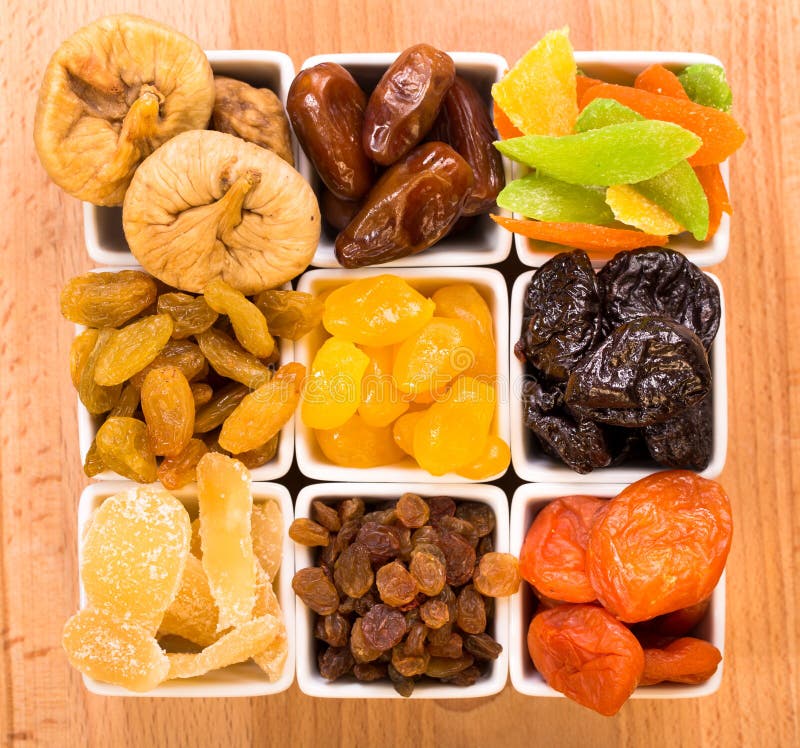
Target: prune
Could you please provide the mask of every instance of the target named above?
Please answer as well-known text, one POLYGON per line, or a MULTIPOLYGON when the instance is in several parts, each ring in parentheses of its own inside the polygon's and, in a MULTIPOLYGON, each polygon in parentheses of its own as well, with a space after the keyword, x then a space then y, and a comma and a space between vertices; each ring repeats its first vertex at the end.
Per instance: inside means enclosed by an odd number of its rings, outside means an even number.
POLYGON ((441 532, 437 545, 445 555, 447 584, 454 586, 459 586, 466 583, 471 577, 475 565, 476 555, 475 550, 462 536, 446 530, 441 532))
POLYGON ((390 649, 399 643, 406 634, 406 626, 405 619, 402 613, 384 604, 376 604, 363 616, 361 626, 364 640, 368 646, 383 651, 390 649))
POLYGON ((371 565, 369 552, 366 546, 359 542, 350 544, 342 550, 334 565, 334 580, 341 591, 353 598, 359 598, 366 594, 373 584, 374 577, 371 565))
POLYGON ((414 599, 417 593, 417 584, 414 577, 408 571, 402 563, 395 561, 384 565, 379 568, 376 574, 376 584, 382 601, 388 605, 395 607, 400 607, 408 604, 414 599))
POLYGON ((474 528, 480 538, 487 536, 494 530, 495 524, 495 518, 494 513, 490 506, 485 503, 465 501, 460 503, 456 509, 455 516, 470 523, 474 528))
POLYGON ((430 509, 430 517, 432 521, 446 515, 455 516, 456 512, 456 505, 452 498, 444 496, 430 497, 428 501, 430 509))
POLYGON ((359 663, 357 662, 353 669, 353 673, 357 680, 364 682, 370 682, 383 679, 388 676, 386 665, 374 663, 359 663))
POLYGON ((405 493, 398 500, 396 508, 397 516, 398 520, 404 525, 409 528, 419 528, 425 525, 429 518, 430 512, 428 504, 417 494, 405 493))
POLYGON ((223 332, 214 328, 210 328, 203 333, 196 335, 197 343, 213 369, 220 375, 241 383, 251 389, 256 389, 271 378, 271 371, 255 356, 247 351, 223 332))
POLYGON ((452 85, 445 95, 440 112, 434 127, 435 135, 449 144, 465 159, 472 169, 475 179, 472 190, 464 206, 463 215, 470 216, 485 212, 494 205, 498 194, 505 184, 501 154, 492 146, 497 137, 485 103, 476 89, 462 77, 456 76, 452 85))
POLYGON ((468 654, 463 654, 457 658, 431 657, 427 668, 425 674, 431 677, 441 679, 451 677, 472 666, 474 659, 472 655, 468 654))
POLYGON ((296 595, 312 610, 321 615, 327 615, 335 612, 339 605, 339 596, 334 585, 322 569, 317 567, 311 567, 302 569, 295 573, 292 582, 292 587, 296 595))
POLYGON ((421 141, 433 124, 439 112, 444 97, 455 79, 455 64, 449 55, 427 44, 418 44, 404 50, 386 71, 371 94, 365 109, 362 136, 363 151, 376 163, 386 166, 394 163, 421 141))
POLYGON ((305 518, 297 518, 291 524, 288 531, 289 537, 295 542, 301 545, 311 547, 328 545, 330 539, 328 530, 312 520, 305 518))
POLYGON ((317 522, 331 532, 338 532, 341 528, 341 521, 338 513, 334 507, 322 501, 316 500, 311 502, 311 514, 317 522))
POLYGON ((93 328, 110 327, 118 327, 146 309, 156 301, 157 287, 153 278, 141 271, 125 270, 117 272, 88 273, 74 277, 68 281, 61 293, 61 312, 65 318, 72 322, 93 328))
POLYGON ((314 637, 321 640, 333 647, 347 647, 350 634, 350 625, 348 621, 339 611, 327 615, 318 617, 314 627, 314 637))
POLYGON ((383 263, 418 253, 434 244, 446 235, 458 218, 474 182, 471 169, 465 160, 445 143, 428 143, 419 146, 385 172, 368 195, 362 207, 350 223, 338 236, 335 243, 336 258, 345 268, 354 268, 383 263))
POLYGON ((493 660, 497 659, 502 651, 502 646, 489 635, 485 633, 467 635, 464 640, 464 648, 478 660, 493 660))
POLYGON ((520 583, 519 564, 516 557, 510 554, 492 552, 481 557, 473 575, 473 581, 475 588, 480 594, 491 597, 503 597, 513 595, 518 591, 520 583))
POLYGON ((125 417, 109 417, 97 431, 96 442, 98 452, 104 465, 108 468, 131 480, 143 483, 153 483, 157 477, 157 466, 155 458, 148 445, 147 427, 141 420, 125 417))
POLYGON ((322 63, 300 72, 293 81, 287 97, 287 112, 299 142, 322 180, 331 192, 342 199, 357 200, 369 190, 373 177, 373 167, 361 146, 362 133, 367 97, 352 76, 340 65, 333 63, 322 63))
POLYGON ((520 360, 526 360, 549 378, 558 381, 566 380, 577 363, 594 348, 601 334, 601 299, 597 279, 587 254, 580 249, 556 255, 535 272, 525 295, 523 328, 521 337, 515 346, 515 353, 520 360))
POLYGON ((370 560, 374 564, 383 564, 399 555, 400 549, 400 541, 397 531, 393 527, 380 524, 374 521, 367 521, 361 527, 356 537, 356 541, 364 545, 369 553, 370 560))
POLYGON ((266 319, 271 333, 277 337, 292 340, 298 340, 320 324, 324 307, 323 302, 308 293, 290 290, 266 290, 254 298, 254 302, 266 319))
POLYGON ((711 390, 711 373, 705 350, 698 336, 681 325, 661 317, 640 317, 618 327, 595 351, 588 355, 572 370, 567 385, 564 401, 578 417, 620 426, 637 427, 663 422, 702 400, 711 390))
POLYGON ((721 311, 719 291, 715 283, 681 253, 667 248, 646 248, 618 253, 598 274, 598 280, 604 291, 603 314, 603 328, 607 334, 620 325, 642 316, 663 316, 688 328, 698 336, 706 349, 710 348, 719 326, 721 311))
POLYGON ((349 649, 345 647, 328 647, 318 655, 318 664, 320 675, 327 680, 334 681, 351 672, 355 663, 352 655, 349 649))
POLYGON ((409 569, 412 577, 415 579, 420 591, 426 595, 432 597, 440 593, 446 582, 446 566, 441 560, 427 552, 414 552, 412 557, 409 569))
POLYGON ((249 391, 247 386, 233 381, 216 392, 211 401, 196 412, 195 419, 195 433, 207 433, 221 425, 236 408, 249 391))
POLYGON ((460 658, 463 653, 463 637, 457 633, 451 631, 444 636, 431 639, 428 645, 428 652, 432 657, 454 659, 460 658))
POLYGON ((460 629, 466 633, 476 634, 481 633, 485 630, 487 621, 485 608, 483 598, 473 585, 466 585, 459 593, 457 599, 457 623, 460 629))
POLYGON ((710 394, 698 404, 687 409, 678 415, 662 423, 646 426, 643 430, 645 440, 649 453, 656 462, 667 467, 692 469, 698 471, 704 470, 710 462, 713 445, 713 421, 712 398, 710 394))
POLYGON ((212 326, 218 317, 218 313, 210 308, 202 296, 196 297, 185 293, 175 292, 161 294, 158 298, 157 307, 158 312, 168 314, 172 317, 174 325, 172 335, 173 339, 183 339, 203 332, 212 326))
POLYGON ((147 428, 149 446, 153 454, 161 456, 176 456, 186 447, 192 437, 194 429, 195 407, 190 386, 182 372, 175 367, 162 367, 148 372, 141 389, 141 406, 147 428))
POLYGON ((388 675, 396 691, 402 696, 406 698, 410 697, 413 692, 415 685, 414 679, 404 676, 396 670, 396 668, 390 663, 388 666, 388 675))

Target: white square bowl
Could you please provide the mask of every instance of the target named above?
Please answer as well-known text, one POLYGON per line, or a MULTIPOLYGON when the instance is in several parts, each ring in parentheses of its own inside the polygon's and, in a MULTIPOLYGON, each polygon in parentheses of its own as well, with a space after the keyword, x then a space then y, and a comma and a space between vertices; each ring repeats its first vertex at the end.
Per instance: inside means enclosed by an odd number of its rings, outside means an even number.
MULTIPOLYGON (((497 354, 497 390, 498 406, 491 431, 507 442, 509 437, 508 418, 508 359, 503 347, 508 337, 508 297, 505 279, 498 271, 486 268, 450 268, 386 269, 382 267, 356 270, 330 269, 308 271, 301 276, 297 290, 311 293, 315 296, 358 279, 390 273, 404 279, 414 288, 426 295, 430 295, 441 286, 457 283, 472 283, 487 303, 492 313, 497 354)), ((318 480, 365 481, 435 483, 466 483, 477 482, 452 473, 441 476, 433 476, 408 456, 401 461, 392 465, 371 468, 348 468, 333 464, 322 453, 312 429, 306 427, 299 412, 295 416, 295 447, 298 467, 305 476, 318 480)), ((321 326, 295 343, 295 359, 310 371, 314 356, 328 335, 321 326)), ((494 480, 503 474, 499 473, 485 480, 494 480)))
MULTIPOLYGON (((206 53, 214 73, 238 79, 260 88, 268 88, 275 92, 285 107, 287 94, 295 73, 294 66, 290 57, 282 52, 262 50, 207 50, 206 53)), ((89 256, 96 262, 103 265, 129 265, 137 263, 126 242, 122 225, 122 208, 97 206, 84 201, 83 206, 83 218, 85 242, 89 256)), ((292 133, 290 133, 295 164, 298 165, 298 149, 292 133)))
MULTIPOLYGON (((295 416, 291 417, 281 431, 277 453, 267 464, 250 470, 252 481, 266 481, 279 479, 285 475, 290 469, 294 452, 294 432, 295 416)), ((77 396, 77 409, 79 450, 82 465, 100 427, 108 414, 98 416, 91 414, 77 396)), ((280 355, 279 367, 294 361, 294 341, 280 338, 280 355)), ((89 272, 120 272, 127 269, 143 271, 139 265, 130 265, 126 267, 106 267, 93 269, 89 272)), ((93 476, 93 480, 126 480, 123 476, 108 470, 93 476)), ((76 337, 87 328, 81 325, 75 325, 75 333, 76 337)), ((291 284, 282 285, 282 290, 291 290, 291 284)))
MULTIPOLYGON (((382 264, 382 268, 395 267, 469 266, 495 264, 506 259, 511 251, 512 234, 497 224, 486 214, 477 217, 475 225, 453 237, 446 237, 435 245, 417 254, 382 264)), ((337 63, 349 71, 368 97, 384 73, 397 57, 399 52, 385 53, 350 53, 317 55, 309 58, 301 65, 303 70, 324 62, 337 63)), ((505 58, 495 54, 478 52, 448 52, 455 62, 457 73, 475 86, 491 114, 491 86, 503 76, 508 67, 505 58)), ((340 267, 335 255, 334 241, 323 226, 319 246, 312 262, 314 266, 328 268, 340 267)), ((312 164, 300 147, 299 170, 312 186, 318 198, 321 196, 322 184, 312 164)), ((503 157, 503 164, 506 182, 511 181, 511 162, 503 157)), ((508 211, 498 211, 503 215, 510 216, 508 211)))
MULTIPOLYGON (((295 660, 295 604, 291 581, 294 574, 294 552, 287 532, 293 516, 292 499, 287 489, 279 484, 253 482, 251 488, 255 505, 272 499, 279 504, 283 518, 282 564, 274 583, 276 593, 282 609, 286 628, 289 650, 283 673, 277 681, 269 682, 263 672, 251 661, 237 664, 193 678, 167 681, 145 693, 132 692, 119 686, 104 683, 84 675, 83 680, 88 691, 101 696, 170 698, 177 697, 201 698, 218 697, 250 697, 276 694, 287 690, 294 680, 295 660)), ((106 481, 89 485, 83 490, 78 507, 78 560, 82 563, 85 534, 92 513, 109 497, 139 485, 129 481, 106 481)), ((171 492, 184 504, 192 519, 197 516, 197 490, 195 485, 171 492)), ((79 579, 80 598, 79 603, 81 609, 88 605, 82 583, 79 579)))
MULTIPOLYGON (((718 58, 706 54, 687 52, 635 51, 575 51, 575 59, 578 67, 587 75, 610 83, 631 85, 638 74, 651 65, 660 64, 674 71, 680 70, 689 65, 704 63, 724 67, 718 58)), ((666 246, 682 253, 698 266, 707 267, 720 263, 727 256, 730 236, 730 215, 723 213, 719 228, 710 242, 699 242, 686 232, 670 239, 666 246)), ((551 244, 541 243, 515 233, 514 240, 519 260, 526 265, 536 267, 540 266, 563 249, 551 244)), ((721 171, 725 187, 730 190, 728 161, 721 164, 721 171)), ((594 259, 592 264, 598 268, 606 263, 607 259, 594 259)), ((519 177, 525 168, 520 166, 515 172, 519 177)), ((524 218, 515 213, 514 218, 524 218)))
MULTIPOLYGON (((527 631, 535 609, 535 595, 531 586, 523 580, 520 592, 512 598, 510 620, 510 678, 515 690, 528 696, 566 698, 563 694, 551 688, 535 669, 527 648, 527 631)), ((624 484, 587 484, 579 486, 567 483, 542 483, 538 484, 524 484, 517 489, 512 500, 510 516, 510 552, 518 556, 528 530, 539 511, 555 498, 577 493, 611 499, 628 486, 624 484)), ((697 685, 668 683, 636 688, 631 699, 660 699, 697 698, 715 693, 721 685, 724 661, 724 656, 715 673, 708 681, 697 685)), ((724 655, 725 621, 725 572, 712 593, 709 609, 692 634, 710 642, 724 655)))
MULTIPOLYGON (((577 484, 618 483, 631 483, 657 471, 671 469, 659 465, 651 459, 627 462, 617 466, 598 468, 583 476, 541 451, 532 432, 525 426, 521 398, 522 386, 526 376, 526 365, 518 360, 514 353, 514 346, 520 336, 523 324, 525 292, 536 270, 519 275, 512 289, 509 362, 511 377, 510 413, 512 465, 522 480, 537 482, 557 482, 577 484)), ((699 475, 710 479, 718 477, 724 468, 727 453, 728 425, 725 304, 722 284, 714 274, 705 273, 719 288, 721 313, 720 324, 709 355, 712 377, 712 452, 709 464, 699 475)))
MULTIPOLYGON (((361 497, 368 506, 399 498, 405 492, 412 492, 425 497, 448 496, 456 500, 467 500, 486 504, 492 508, 496 521, 493 537, 496 552, 508 552, 508 501, 504 492, 496 486, 454 484, 434 486, 407 484, 402 486, 380 483, 331 483, 310 485, 302 489, 296 499, 295 518, 309 518, 311 513, 311 503, 315 500, 334 502, 356 496, 361 497)), ((319 674, 314 635, 314 613, 297 597, 296 602, 296 634, 297 682, 301 691, 312 697, 346 699, 403 699, 388 680, 364 683, 351 678, 329 682, 319 674)), ((508 646, 509 608, 518 594, 510 598, 496 598, 493 625, 487 630, 503 648, 497 659, 489 664, 487 674, 471 686, 465 687, 424 681, 417 684, 409 699, 462 699, 484 697, 499 693, 506 685, 508 670, 508 646)), ((315 550, 295 543, 295 570, 314 566, 315 550)))

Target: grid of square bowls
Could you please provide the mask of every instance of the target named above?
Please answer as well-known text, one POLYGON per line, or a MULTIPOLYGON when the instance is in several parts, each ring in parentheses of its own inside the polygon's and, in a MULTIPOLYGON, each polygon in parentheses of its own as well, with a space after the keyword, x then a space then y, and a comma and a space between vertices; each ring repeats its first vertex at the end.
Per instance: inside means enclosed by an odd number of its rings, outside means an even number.
MULTIPOLYGON (((492 264, 504 260, 510 252, 512 235, 483 216, 469 233, 446 240, 424 253, 369 270, 339 271, 331 239, 323 234, 312 264, 327 269, 307 272, 299 278, 298 289, 316 294, 354 279, 387 272, 396 273, 425 294, 451 282, 473 282, 492 310, 498 347, 499 408, 492 428, 511 444, 513 470, 528 483, 517 489, 510 506, 502 489, 451 475, 433 478, 408 461, 387 468, 349 469, 330 464, 321 453, 311 432, 297 418, 284 427, 277 458, 252 472, 254 501, 278 500, 287 529, 292 517, 308 517, 312 500, 334 501, 359 494, 368 504, 395 498, 408 489, 424 496, 443 495, 490 504, 496 515, 495 549, 518 553, 527 530, 539 510, 552 498, 577 492, 610 498, 634 481, 657 469, 654 464, 607 468, 583 477, 538 452, 524 426, 518 397, 525 369, 512 354, 522 323, 522 300, 533 271, 520 275, 513 285, 510 322, 505 278, 493 269, 467 266, 492 264), (289 492, 280 484, 260 482, 282 478, 290 468, 294 445, 300 469, 308 478, 343 482, 308 485, 298 493, 294 507, 289 492)), ((289 636, 290 653, 281 679, 269 684, 254 664, 242 664, 186 681, 167 682, 145 695, 160 697, 223 697, 269 695, 288 689, 296 673, 300 690, 312 696, 342 698, 399 698, 390 683, 325 682, 317 671, 312 615, 290 588, 293 571, 313 563, 313 550, 294 544, 285 533, 282 566, 276 585, 289 636)), ((412 699, 473 698, 502 691, 510 671, 512 686, 521 693, 541 697, 562 697, 537 674, 526 650, 525 635, 533 608, 533 593, 525 584, 511 599, 497 600, 493 634, 504 649, 485 677, 468 689, 433 683, 419 684, 412 699)), ((213 70, 275 91, 284 104, 295 72, 290 58, 280 51, 207 51, 213 70)), ((587 75, 628 84, 638 72, 655 62, 674 68, 702 62, 721 63, 709 55, 674 52, 610 52, 575 52, 577 64, 587 75)), ((136 265, 122 234, 121 210, 84 204, 84 231, 88 255, 108 271, 136 265)), ((703 476, 716 478, 724 466, 727 441, 727 398, 724 299, 722 321, 711 352, 713 379, 713 457, 703 476)), ((453 52, 458 73, 475 85, 489 105, 491 85, 503 75, 508 63, 501 56, 484 53, 453 52)), ((302 69, 328 60, 342 65, 369 91, 397 53, 318 55, 303 62, 302 69)), ((106 471, 82 492, 78 512, 78 552, 81 559, 83 538, 91 512, 107 497, 135 485, 106 471)), ((726 214, 715 237, 706 245, 680 236, 669 243, 701 268, 723 261, 728 251, 730 222, 726 214)), ((725 582, 724 574, 712 596, 710 610, 694 634, 724 650, 725 582)), ((632 698, 694 698, 716 692, 722 679, 722 664, 709 682, 693 686, 669 684, 637 689, 632 698)), ((295 359, 309 366, 323 334, 314 332, 294 345, 282 340, 281 365, 295 359)), ((523 264, 538 267, 559 252, 514 234, 518 257, 523 264)), ((100 423, 78 403, 80 458, 85 456, 100 423)), ((308 159, 291 136, 296 166, 319 195, 321 184, 308 159)), ((84 677, 88 691, 107 696, 137 695, 84 677)), ((195 485, 174 492, 194 517, 197 506, 195 485)), ((503 159, 507 181, 521 170, 503 159)), ((728 185, 728 165, 722 164, 722 175, 728 185)), ((87 604, 81 585, 80 605, 87 604)), ((709 273, 711 278, 723 293, 719 280, 709 273)))

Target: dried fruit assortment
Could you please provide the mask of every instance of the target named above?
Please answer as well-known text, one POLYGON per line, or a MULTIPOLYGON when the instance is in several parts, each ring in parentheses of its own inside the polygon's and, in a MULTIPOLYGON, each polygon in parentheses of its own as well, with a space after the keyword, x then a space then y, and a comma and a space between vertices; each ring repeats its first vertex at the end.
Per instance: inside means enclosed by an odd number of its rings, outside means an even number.
POLYGON ((428 44, 417 44, 403 51, 389 67, 368 97, 346 69, 329 61, 299 72, 288 94, 287 110, 296 135, 324 185, 322 208, 326 224, 336 232, 335 252, 340 265, 351 268, 384 263, 421 252, 455 230, 460 218, 489 211, 505 182, 500 155, 491 147, 496 135, 485 103, 471 83, 457 75, 452 57, 428 44))
POLYGON ((495 121, 503 139, 494 145, 504 155, 534 170, 509 184, 497 196, 497 205, 524 216, 525 220, 491 216, 501 225, 531 239, 584 249, 599 258, 618 250, 664 245, 670 236, 688 231, 698 241, 710 241, 718 227, 722 210, 732 212, 718 166, 744 143, 745 133, 729 113, 732 97, 723 69, 709 64, 691 65, 677 76, 659 64, 642 71, 632 86, 613 85, 578 74, 566 28, 548 33, 493 88, 495 121), (615 221, 625 227, 608 226, 615 221))
POLYGON ((510 450, 506 442, 491 432, 497 406, 496 377, 496 352, 491 311, 478 290, 471 284, 461 283, 439 287, 428 299, 402 278, 391 275, 370 276, 335 288, 325 297, 322 321, 329 336, 316 352, 302 393, 301 416, 304 424, 314 432, 319 447, 330 462, 343 467, 367 468, 393 464, 411 456, 421 468, 436 476, 455 473, 473 480, 484 480, 503 472, 509 464, 510 450))
POLYGON ((707 611, 710 597, 723 571, 732 539, 731 505, 721 485, 688 471, 670 471, 655 474, 636 482, 609 501, 589 496, 568 496, 555 499, 538 512, 527 533, 520 554, 520 573, 541 600, 527 633, 528 650, 535 667, 550 686, 583 705, 605 715, 614 715, 637 687, 663 682, 700 683, 712 677, 722 657, 711 643, 690 635, 707 611))
POLYGON ((522 391, 523 418, 543 452, 555 457, 580 474, 647 454, 662 466, 703 470, 710 463, 712 444, 711 372, 708 353, 720 324, 721 304, 717 285, 682 255, 670 249, 646 248, 620 252, 595 274, 587 254, 579 249, 558 254, 535 272, 525 295, 523 328, 514 353, 529 366, 522 391))
POLYGON ((213 280, 198 297, 160 286, 145 272, 127 270, 116 273, 90 273, 71 279, 62 293, 61 308, 66 319, 90 327, 75 338, 70 354, 70 372, 81 401, 90 413, 104 418, 86 458, 84 470, 89 477, 110 469, 131 480, 148 483, 159 479, 167 489, 177 489, 195 480, 198 462, 208 451, 234 454, 251 470, 268 462, 276 455, 280 431, 292 416, 299 402, 306 368, 295 362, 278 367, 280 338, 297 339, 321 323, 322 305, 308 294, 287 290, 267 290, 250 300, 222 280, 213 280))
POLYGON ((492 634, 493 598, 515 594, 521 581, 516 557, 493 551, 494 513, 488 504, 406 493, 395 501, 367 506, 360 497, 336 502, 315 500, 310 508, 313 519, 297 518, 288 531, 296 543, 319 548, 315 566, 298 570, 293 580, 294 591, 315 614, 313 632, 318 644, 319 673, 329 682, 348 677, 363 682, 389 679, 399 694, 408 698, 418 683, 431 680, 465 687, 474 684, 503 650, 492 634))
POLYGON ((91 517, 83 545, 81 573, 88 604, 65 623, 62 642, 71 664, 87 676, 137 692, 149 691, 168 679, 193 677, 252 658, 271 682, 281 676, 288 652, 287 635, 280 606, 272 586, 280 565, 282 526, 280 508, 271 500, 254 506, 246 467, 237 461, 219 454, 209 454, 198 465, 200 517, 193 524, 185 507, 166 490, 141 486, 105 499, 91 517), (196 646, 197 651, 172 652, 164 639, 172 634, 196 646), (197 547, 191 536, 196 525, 202 543, 197 547))

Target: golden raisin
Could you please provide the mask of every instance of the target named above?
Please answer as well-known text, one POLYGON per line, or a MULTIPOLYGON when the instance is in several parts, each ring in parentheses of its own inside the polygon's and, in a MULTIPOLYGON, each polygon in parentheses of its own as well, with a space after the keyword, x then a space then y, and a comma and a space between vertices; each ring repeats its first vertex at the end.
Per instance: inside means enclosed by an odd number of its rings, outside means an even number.
POLYGON ((124 417, 109 417, 98 430, 96 441, 99 454, 104 464, 111 470, 131 480, 143 483, 151 483, 157 479, 157 466, 155 458, 148 445, 146 424, 138 419, 124 417))
POLYGON ((241 345, 248 351, 259 358, 269 357, 275 346, 275 342, 269 331, 266 319, 257 306, 250 301, 239 291, 231 286, 221 279, 217 278, 211 281, 204 289, 204 297, 207 304, 216 312, 227 315, 232 325, 236 337, 241 345))
POLYGON ((61 292, 61 310, 64 317, 72 322, 90 327, 118 327, 152 305, 156 301, 157 287, 153 278, 141 271, 125 270, 117 272, 88 273, 71 278, 61 292))
POLYGON ((163 313, 145 317, 115 331, 101 351, 95 370, 95 380, 98 384, 106 386, 121 384, 151 363, 166 344, 172 333, 173 325, 171 317, 163 313))
POLYGON ((193 436, 195 411, 194 400, 188 381, 177 367, 163 367, 149 372, 144 381, 141 391, 141 405, 147 428, 149 445, 153 454, 170 456, 179 454, 193 436))

